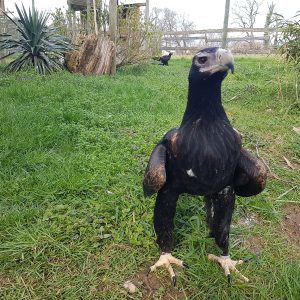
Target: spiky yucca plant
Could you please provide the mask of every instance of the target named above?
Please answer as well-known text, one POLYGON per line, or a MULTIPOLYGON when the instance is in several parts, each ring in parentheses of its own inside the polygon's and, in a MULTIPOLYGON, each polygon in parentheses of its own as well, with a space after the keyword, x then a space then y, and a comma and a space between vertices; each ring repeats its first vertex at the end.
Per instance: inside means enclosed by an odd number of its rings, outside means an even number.
POLYGON ((21 9, 15 4, 18 15, 18 20, 15 20, 6 14, 5 15, 15 24, 18 34, 14 36, 7 34, 0 35, 3 38, 0 41, 0 50, 8 50, 11 52, 5 57, 16 54, 20 54, 15 59, 6 66, 7 70, 12 71, 18 71, 24 68, 33 67, 38 73, 43 74, 49 73, 63 68, 64 54, 72 49, 71 45, 63 36, 56 34, 54 27, 47 26, 47 22, 49 18, 49 14, 45 12, 40 12, 34 7, 26 11, 23 4, 21 9))

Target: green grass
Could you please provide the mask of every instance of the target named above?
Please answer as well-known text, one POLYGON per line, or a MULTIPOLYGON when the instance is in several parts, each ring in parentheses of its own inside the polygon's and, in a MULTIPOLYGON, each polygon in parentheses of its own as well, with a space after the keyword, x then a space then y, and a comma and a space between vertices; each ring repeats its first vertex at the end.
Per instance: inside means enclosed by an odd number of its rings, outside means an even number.
MULTIPOLYGON (((60 73, 45 77, 26 72, 13 75, 0 74, 1 101, 0 108, 0 299, 130 299, 141 299, 140 295, 128 296, 122 286, 125 281, 146 270, 158 257, 152 220, 152 214, 155 198, 144 199, 141 184, 146 163, 155 144, 167 130, 179 124, 186 104, 187 81, 190 59, 172 60, 169 67, 150 65, 121 69, 115 77, 99 77, 60 73)), ((255 198, 238 198, 231 238, 231 254, 234 258, 255 257, 253 262, 240 266, 239 270, 251 280, 249 284, 236 282, 229 288, 220 268, 207 260, 207 253, 220 253, 213 241, 208 239, 202 198, 185 196, 179 202, 176 218, 174 254, 183 259, 192 267, 186 271, 178 270, 178 290, 189 299, 298 299, 300 292, 300 275, 299 250, 287 240, 281 228, 283 204, 299 202, 299 175, 300 137, 291 127, 299 127, 299 99, 296 99, 294 71, 275 58, 257 57, 237 57, 236 62, 236 73, 225 80, 223 90, 223 101, 233 125, 244 134, 244 146, 263 157, 272 172, 266 190, 255 198), (255 256, 246 242, 254 235, 263 241, 259 256, 255 256), (241 225, 240 220, 250 214, 255 214, 258 222, 251 227, 241 225), (299 170, 290 170, 282 157, 287 157, 299 170), (280 196, 292 187, 296 187, 286 195, 280 196)), ((155 297, 161 299, 168 294, 176 295, 165 269, 156 273, 162 284, 155 297)))

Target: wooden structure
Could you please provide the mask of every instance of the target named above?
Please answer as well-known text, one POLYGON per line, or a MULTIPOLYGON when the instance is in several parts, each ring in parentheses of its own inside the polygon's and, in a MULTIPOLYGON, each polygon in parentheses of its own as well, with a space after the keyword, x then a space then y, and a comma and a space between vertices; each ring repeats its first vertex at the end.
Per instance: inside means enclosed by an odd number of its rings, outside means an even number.
MULTIPOLYGON (((0 34, 5 33, 9 33, 7 34, 15 35, 19 33, 16 30, 15 26, 7 16, 3 13, 4 11, 9 14, 10 13, 9 11, 5 11, 5 7, 4 0, 0 0, 0 34)), ((4 57, 10 52, 7 50, 2 50, 4 51, 0 51, 0 58, 4 57)))
POLYGON ((0 15, 3 15, 3 12, 1 11, 5 11, 5 9, 4 0, 0 0, 0 15))
MULTIPOLYGON (((224 43, 223 29, 208 29, 206 30, 180 31, 168 32, 163 33, 162 44, 161 49, 169 51, 174 50, 178 52, 193 52, 205 47, 220 46, 224 43)), ((229 37, 226 38, 226 43, 230 49, 237 53, 270 53, 274 47, 274 45, 270 45, 269 40, 266 44, 266 36, 268 37, 273 34, 276 35, 283 30, 279 28, 228 28, 227 31, 229 37), (246 36, 245 34, 250 32, 257 34, 254 36, 246 36), (267 31, 268 35, 264 35, 267 31)))
MULTIPOLYGON (((78 30, 78 23, 80 23, 80 27, 85 29, 89 35, 91 32, 91 24, 94 24, 96 34, 98 34, 98 28, 101 28, 100 16, 104 6, 105 0, 67 0, 68 8, 71 13, 71 17, 69 21, 73 32, 78 30), (94 20, 91 23, 91 15, 92 11, 94 20), (77 12, 79 12, 80 18, 76 17, 77 12), (76 20, 79 19, 79 22, 76 20)), ((121 1, 115 0, 116 4, 120 9, 120 18, 127 19, 129 12, 133 12, 140 15, 140 7, 146 7, 146 14, 149 14, 149 0, 146 0, 146 2, 138 2, 127 4, 118 4, 121 1)))
MULTIPOLYGON (((91 0, 67 0, 67 3, 70 10, 77 11, 85 11, 92 6, 93 1, 91 0)), ((97 3, 100 4, 100 3, 101 2, 97 3)))
POLYGON ((91 74, 100 75, 107 74, 111 74, 112 63, 115 44, 107 38, 94 36, 85 36, 79 49, 70 53, 66 54, 66 64, 68 69, 72 72, 85 74, 86 75, 91 74))
POLYGON ((146 3, 133 3, 131 4, 125 4, 121 5, 121 10, 120 14, 122 19, 124 19, 128 18, 129 14, 129 13, 140 14, 140 8, 142 7, 146 7, 146 3))
MULTIPOLYGON (((94 70, 89 70, 82 68, 87 59, 86 56, 88 52, 91 56, 95 55, 89 50, 93 48, 96 52, 101 48, 103 52, 103 47, 95 46, 95 42, 89 41, 92 32, 91 27, 94 23, 94 29, 93 33, 97 36, 107 36, 107 29, 106 31, 107 22, 101 22, 101 13, 104 12, 104 8, 103 4, 108 2, 104 0, 67 0, 68 5, 71 17, 69 21, 73 38, 79 33, 88 33, 88 38, 81 50, 82 54, 76 51, 67 57, 68 68, 74 72, 80 72, 86 74, 106 74, 106 72, 98 71, 102 69, 100 66, 95 68, 94 70), (78 10, 80 13, 80 24, 77 23, 76 17, 78 10), (93 10, 93 16, 94 22, 91 22, 91 13, 93 10), (78 67, 73 67, 74 64, 78 67)), ((149 0, 145 2, 137 2, 129 4, 119 4, 119 0, 109 0, 109 35, 110 42, 114 45, 116 45, 117 37, 117 29, 120 19, 127 19, 129 15, 136 14, 140 15, 140 8, 144 6, 146 7, 146 20, 149 16, 149 0), (119 8, 119 14, 118 11, 118 6, 119 8)), ((109 53, 105 49, 105 53, 108 55, 107 60, 110 62, 109 73, 114 75, 116 71, 116 46, 114 46, 109 53)))
POLYGON ((224 20, 223 25, 222 42, 222 47, 223 49, 226 48, 227 44, 228 25, 229 17, 230 4, 230 0, 226 0, 225 7, 224 20))
MULTIPOLYGON (((117 1, 115 0, 110 0, 109 5, 109 34, 111 42, 115 45, 117 44, 117 22, 118 24, 117 16, 118 18, 117 9, 117 1)), ((113 50, 112 56, 112 60, 111 73, 113 76, 116 72, 116 45, 113 50)))
MULTIPOLYGON (((67 0, 68 6, 70 10, 75 11, 85 12, 93 7, 93 0, 67 0)), ((140 8, 141 7, 149 5, 149 0, 145 2, 137 2, 129 4, 119 4, 119 1, 115 0, 117 1, 117 5, 122 7, 123 8, 122 15, 126 16, 127 13, 129 9, 132 9, 139 10, 140 8)), ((100 9, 102 5, 103 1, 95 1, 96 3, 96 9, 100 9)), ((0 0, 0 1, 4 1, 5 0, 0 0)))

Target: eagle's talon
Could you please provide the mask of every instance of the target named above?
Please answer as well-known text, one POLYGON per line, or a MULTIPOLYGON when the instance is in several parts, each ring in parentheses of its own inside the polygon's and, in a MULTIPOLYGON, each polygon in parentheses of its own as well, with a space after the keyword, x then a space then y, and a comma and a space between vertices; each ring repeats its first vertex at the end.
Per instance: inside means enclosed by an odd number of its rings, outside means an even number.
POLYGON ((172 280, 174 288, 176 285, 176 280, 177 282, 176 275, 174 275, 173 277, 172 275, 172 280))
POLYGON ((249 279, 243 275, 236 269, 236 265, 242 264, 244 262, 243 260, 239 260, 237 261, 233 260, 228 256, 221 256, 219 257, 212 254, 208 254, 208 259, 219 263, 224 270, 224 271, 229 283, 231 283, 232 280, 230 278, 231 276, 231 272, 235 272, 240 278, 242 280, 245 282, 249 282, 249 279))
POLYGON ((183 267, 189 267, 184 262, 172 256, 171 253, 165 253, 163 252, 158 260, 155 264, 150 267, 147 275, 149 275, 149 273, 156 270, 156 268, 163 266, 165 266, 168 270, 171 277, 172 282, 175 287, 177 281, 175 272, 174 272, 172 267, 171 264, 174 264, 183 267))
POLYGON ((228 274, 227 277, 228 284, 231 285, 232 281, 232 275, 230 274, 228 274))

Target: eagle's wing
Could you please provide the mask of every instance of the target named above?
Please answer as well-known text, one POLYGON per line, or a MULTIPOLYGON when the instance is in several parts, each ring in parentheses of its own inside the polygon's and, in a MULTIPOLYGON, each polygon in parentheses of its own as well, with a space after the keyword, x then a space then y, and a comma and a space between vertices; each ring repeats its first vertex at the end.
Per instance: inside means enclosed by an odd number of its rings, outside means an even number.
POLYGON ((146 171, 144 177, 143 184, 143 188, 145 197, 150 196, 159 191, 164 185, 166 181, 166 170, 165 166, 166 160, 166 154, 167 150, 165 145, 163 143, 159 143, 154 149, 150 157, 146 171))
POLYGON ((166 168, 167 151, 176 152, 176 145, 178 134, 178 128, 173 128, 166 133, 163 138, 156 146, 152 152, 146 170, 144 177, 143 184, 143 188, 145 197, 150 196, 159 191, 165 184, 167 179, 166 168))
POLYGON ((248 151, 242 147, 241 153, 237 167, 235 173, 234 184, 235 182, 235 191, 237 195, 245 197, 256 195, 262 191, 265 187, 267 178, 267 169, 265 163, 261 159, 257 158, 248 151))

